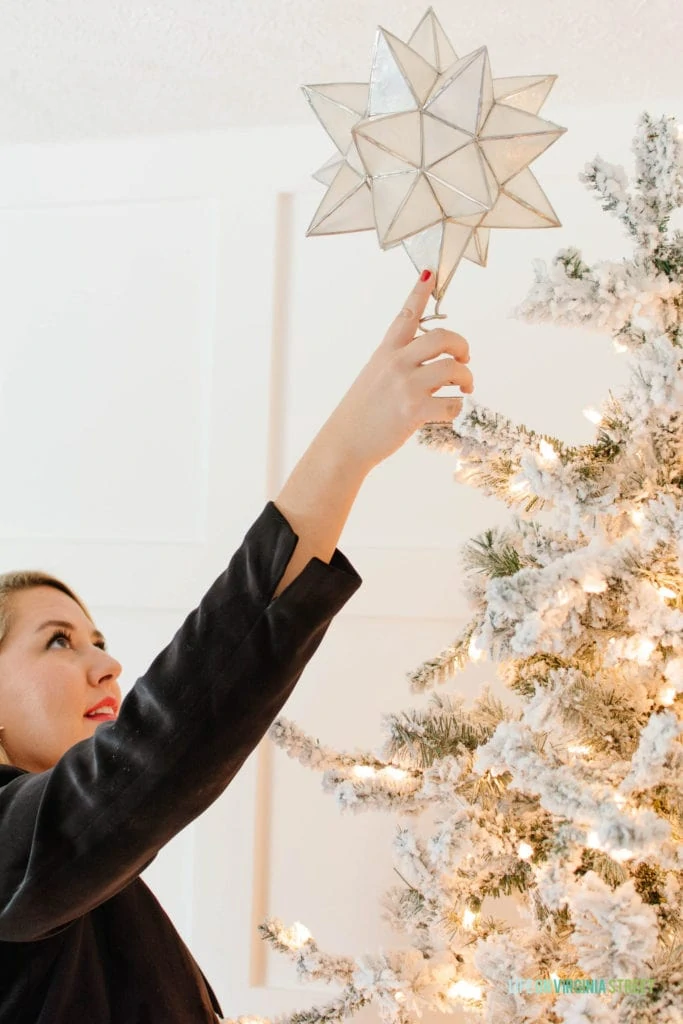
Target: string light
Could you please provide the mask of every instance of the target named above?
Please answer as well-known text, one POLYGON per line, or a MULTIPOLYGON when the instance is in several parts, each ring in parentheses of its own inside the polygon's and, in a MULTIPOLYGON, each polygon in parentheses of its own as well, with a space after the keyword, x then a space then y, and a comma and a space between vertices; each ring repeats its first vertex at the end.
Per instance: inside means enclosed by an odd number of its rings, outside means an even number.
POLYGON ((607 588, 607 583, 603 576, 598 573, 594 572, 587 574, 582 583, 582 587, 585 593, 603 593, 607 588))
POLYGON ((568 752, 578 754, 586 755, 590 753, 592 748, 588 745, 574 744, 569 744, 567 747, 568 752))
POLYGON ((603 846, 599 841, 598 834, 594 831, 590 831, 587 836, 586 840, 586 844, 589 848, 598 849, 606 853, 613 859, 618 862, 622 862, 630 859, 634 856, 633 852, 625 848, 610 850, 603 846))
POLYGON ((590 421, 596 425, 599 425, 603 419, 602 414, 598 411, 591 407, 586 407, 583 411, 584 416, 590 421))
POLYGON ((542 460, 548 462, 554 462, 558 460, 558 455, 552 445, 544 439, 541 439, 539 445, 539 450, 542 460))
POLYGON ((529 482, 525 479, 512 482, 509 487, 510 492, 514 494, 518 494, 524 491, 528 490, 529 482))
POLYGON ((405 1001, 406 997, 405 993, 401 991, 397 991, 394 995, 395 1000, 400 1003, 405 1001))
POLYGON ((303 925, 299 921, 295 922, 290 931, 291 938, 288 944, 294 948, 300 948, 307 940, 311 938, 311 932, 303 925))
POLYGON ((663 705, 670 705, 675 701, 677 690, 671 685, 663 687, 659 695, 659 702, 663 705))
POLYGON ((618 807, 622 807, 626 804, 627 800, 625 796, 619 792, 615 792, 613 800, 618 807))
POLYGON ((642 509, 634 509, 629 511, 629 515, 633 523, 637 526, 641 526, 644 520, 644 513, 642 509))
POLYGON ((517 853, 519 858, 525 860, 529 859, 534 852, 532 847, 526 842, 522 841, 518 846, 517 853))
POLYGON ((615 350, 619 353, 623 353, 627 350, 628 346, 622 343, 615 339, 614 340, 614 346, 615 350))
POLYGON ((661 586, 656 588, 659 596, 662 600, 672 599, 677 597, 676 592, 670 588, 665 586, 661 586))
POLYGON ((633 858, 634 855, 633 852, 625 848, 615 850, 613 851, 609 851, 609 855, 615 860, 619 862, 622 862, 633 858))
POLYGON ((478 1000, 482 998, 482 991, 481 987, 472 982, 466 981, 465 979, 461 979, 451 985, 447 991, 448 997, 452 999, 459 998, 465 1000, 478 1000))
POLYGON ((463 927, 469 930, 472 930, 472 927, 476 919, 477 914, 468 908, 465 908, 462 918, 463 927))
POLYGON ((557 593, 556 598, 558 605, 564 605, 568 603, 570 599, 570 594, 566 588, 560 588, 557 593))
POLYGON ((389 777, 396 780, 405 778, 407 774, 405 770, 392 766, 385 766, 379 770, 369 765, 357 765, 353 767, 353 774, 359 778, 371 778, 379 774, 389 777))
POLYGON ((477 646, 477 638, 473 633, 468 646, 468 652, 470 659, 474 662, 478 661, 484 658, 485 652, 477 646))
POLYGON ((650 638, 643 638, 638 646, 636 653, 636 661, 642 665, 646 664, 656 645, 650 638))

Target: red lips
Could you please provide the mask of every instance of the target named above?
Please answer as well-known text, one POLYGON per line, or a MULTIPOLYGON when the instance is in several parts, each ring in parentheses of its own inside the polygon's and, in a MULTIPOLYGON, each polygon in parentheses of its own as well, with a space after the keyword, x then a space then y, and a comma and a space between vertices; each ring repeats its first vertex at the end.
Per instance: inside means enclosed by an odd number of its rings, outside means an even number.
POLYGON ((93 706, 87 710, 85 714, 92 712, 99 708, 103 706, 110 706, 116 714, 118 711, 118 703, 114 697, 106 697, 93 706))

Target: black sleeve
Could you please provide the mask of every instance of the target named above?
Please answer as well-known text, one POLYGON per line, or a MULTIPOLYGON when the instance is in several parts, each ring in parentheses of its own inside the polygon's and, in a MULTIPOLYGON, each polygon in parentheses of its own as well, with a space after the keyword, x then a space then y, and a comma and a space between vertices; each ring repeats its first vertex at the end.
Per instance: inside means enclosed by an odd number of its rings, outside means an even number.
POLYGON ((117 720, 99 725, 93 736, 72 746, 51 769, 36 774, 8 768, 14 775, 0 790, 0 941, 28 941, 47 937, 119 892, 149 864, 161 847, 205 810, 223 792, 279 713, 335 616, 363 581, 338 548, 328 564, 315 556, 276 599, 272 597, 299 539, 280 510, 270 500, 248 531, 230 563, 122 701, 117 720))

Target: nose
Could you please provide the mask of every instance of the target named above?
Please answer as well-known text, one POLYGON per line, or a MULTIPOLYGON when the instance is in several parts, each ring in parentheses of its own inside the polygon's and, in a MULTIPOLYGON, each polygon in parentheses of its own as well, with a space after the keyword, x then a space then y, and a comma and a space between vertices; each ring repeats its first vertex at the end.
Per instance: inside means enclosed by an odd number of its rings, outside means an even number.
POLYGON ((122 671, 122 666, 120 662, 105 651, 98 649, 92 660, 89 675, 92 682, 99 683, 100 679, 111 677, 117 681, 122 671))

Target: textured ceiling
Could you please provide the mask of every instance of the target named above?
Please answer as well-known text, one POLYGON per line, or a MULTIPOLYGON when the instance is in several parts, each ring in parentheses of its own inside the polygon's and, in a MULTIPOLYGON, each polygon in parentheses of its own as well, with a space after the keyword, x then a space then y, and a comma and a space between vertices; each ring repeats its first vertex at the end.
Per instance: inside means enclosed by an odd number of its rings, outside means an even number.
MULTIPOLYGON (((368 80, 374 37, 378 24, 406 42, 430 3, 411 0, 93 0, 13 0, 0 5, 0 143, 68 141, 254 125, 318 123, 298 87, 303 84, 368 80)), ((472 3, 434 0, 433 9, 460 57, 484 44, 489 48, 493 76, 558 74, 552 98, 558 105, 588 106, 596 102, 641 102, 644 108, 663 98, 676 98, 682 95, 683 2, 675 0, 483 0, 472 3)))

